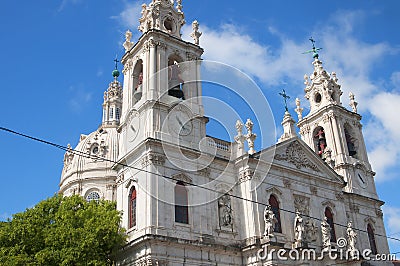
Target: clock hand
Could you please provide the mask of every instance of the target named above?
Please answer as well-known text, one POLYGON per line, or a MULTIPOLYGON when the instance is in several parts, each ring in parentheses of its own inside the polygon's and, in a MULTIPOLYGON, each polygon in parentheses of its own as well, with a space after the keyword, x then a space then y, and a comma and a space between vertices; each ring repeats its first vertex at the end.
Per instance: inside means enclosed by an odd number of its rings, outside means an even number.
POLYGON ((365 184, 365 182, 363 178, 362 178, 360 174, 358 174, 358 176, 362 182, 363 183, 365 184))
POLYGON ((136 130, 132 125, 130 126, 133 132, 136 132, 136 130))
POLYGON ((176 117, 176 118, 181 127, 183 127, 183 124, 177 116, 176 117))

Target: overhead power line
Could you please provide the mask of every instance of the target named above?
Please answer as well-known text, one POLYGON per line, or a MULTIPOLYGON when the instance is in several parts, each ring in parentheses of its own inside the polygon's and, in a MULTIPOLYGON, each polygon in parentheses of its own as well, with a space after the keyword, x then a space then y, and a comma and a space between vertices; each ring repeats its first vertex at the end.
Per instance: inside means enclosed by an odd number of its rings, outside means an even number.
MULTIPOLYGON (((189 182, 180 180, 164 175, 129 165, 119 162, 104 158, 96 155, 92 155, 85 152, 75 150, 62 145, 57 144, 40 138, 35 137, 3 127, 0 127, 0 130, 35 141, 52 146, 65 151, 68 151, 78 156, 97 159, 105 161, 136 170, 151 174, 171 180, 177 182, 181 182, 185 184, 207 190, 222 195, 226 194, 234 198, 245 201, 258 204, 265 206, 270 205, 265 203, 249 199, 244 198, 236 195, 224 192, 209 188, 189 182)), ((400 239, 398 238, 377 234, 375 233, 374 235, 400 242, 400 239)), ((279 208, 280 211, 282 211, 294 214, 295 211, 279 208)), ((319 221, 323 220, 319 218, 303 214, 302 215, 319 221)), ((360 232, 369 233, 365 230, 357 228, 352 228, 360 232)), ((340 224, 338 223, 334 223, 335 225, 343 227, 347 227, 347 225, 340 224)))

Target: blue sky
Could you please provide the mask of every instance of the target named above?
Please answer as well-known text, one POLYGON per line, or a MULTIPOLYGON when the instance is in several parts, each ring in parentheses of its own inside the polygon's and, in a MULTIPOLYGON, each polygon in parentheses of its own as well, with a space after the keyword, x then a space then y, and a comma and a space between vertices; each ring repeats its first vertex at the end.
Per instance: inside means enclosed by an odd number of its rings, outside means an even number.
MULTIPOLYGON (((384 209, 387 235, 400 238, 399 162, 400 154, 400 117, 398 113, 400 101, 400 35, 398 31, 400 3, 396 0, 378 1, 241 1, 213 0, 191 1, 187 0, 182 3, 188 24, 183 29, 183 38, 187 39, 191 30, 190 22, 197 18, 203 35, 199 43, 205 50, 204 58, 223 62, 239 68, 256 81, 268 99, 279 126, 283 112, 282 101, 277 94, 283 87, 292 96, 292 100, 299 96, 305 106, 303 76, 312 72, 312 58, 300 53, 310 49, 309 37, 313 36, 318 46, 323 47, 320 58, 328 72, 336 71, 344 93, 341 101, 348 108, 348 91, 354 92, 359 105, 359 111, 363 116, 364 134, 372 165, 377 173, 376 182, 379 195, 386 202, 384 209)), ((74 0, 26 1, 3 1, 0 11, 0 50, 2 62, 0 69, 3 98, 0 126, 8 128, 64 145, 68 143, 76 145, 80 134, 94 131, 101 122, 102 96, 112 78, 113 60, 117 53, 120 58, 123 53, 124 32, 129 28, 134 34, 134 39, 139 36, 137 29, 142 1, 124 0, 74 0)), ((0 131, 1 192, 0 197, 0 219, 5 219, 15 212, 19 212, 56 193, 63 164, 63 152, 54 148, 5 133, 0 131)), ((400 244, 389 240, 393 252, 400 252, 400 244)), ((294 117, 294 100, 289 106, 294 117)))

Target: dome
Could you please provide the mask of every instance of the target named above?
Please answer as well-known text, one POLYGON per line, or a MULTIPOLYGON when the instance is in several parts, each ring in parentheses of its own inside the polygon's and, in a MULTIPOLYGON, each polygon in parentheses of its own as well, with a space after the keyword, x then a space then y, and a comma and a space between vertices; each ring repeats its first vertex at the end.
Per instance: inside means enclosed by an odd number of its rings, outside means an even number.
POLYGON ((60 192, 66 196, 76 194, 80 194, 89 200, 96 197, 96 195, 109 200, 114 200, 115 180, 117 176, 117 172, 111 169, 118 156, 118 140, 119 136, 116 127, 102 127, 88 135, 81 135, 80 140, 75 149, 69 146, 70 151, 66 152, 64 158, 64 165, 61 177, 60 186, 60 192))

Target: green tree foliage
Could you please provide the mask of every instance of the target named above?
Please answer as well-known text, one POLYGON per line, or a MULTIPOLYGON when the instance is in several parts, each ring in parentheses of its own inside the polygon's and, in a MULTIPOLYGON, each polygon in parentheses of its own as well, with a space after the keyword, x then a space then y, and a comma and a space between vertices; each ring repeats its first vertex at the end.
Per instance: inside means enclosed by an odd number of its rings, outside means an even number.
POLYGON ((125 235, 120 226, 121 215, 115 208, 115 203, 102 200, 88 202, 80 196, 65 197, 57 195, 39 203, 34 207, 22 213, 15 214, 11 220, 0 223, 0 265, 69 265, 73 266, 84 265, 110 265, 115 254, 125 243, 125 235))

